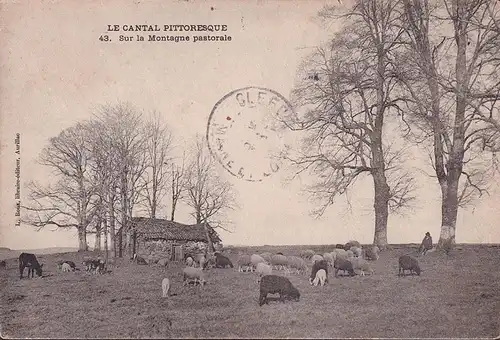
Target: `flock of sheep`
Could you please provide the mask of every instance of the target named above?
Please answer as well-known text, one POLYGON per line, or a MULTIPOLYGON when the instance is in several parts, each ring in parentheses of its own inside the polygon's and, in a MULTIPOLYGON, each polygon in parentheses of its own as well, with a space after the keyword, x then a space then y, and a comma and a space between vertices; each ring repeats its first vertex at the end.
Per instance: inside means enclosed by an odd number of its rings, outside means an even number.
MULTIPOLYGON (((236 263, 238 272, 252 272, 257 273, 259 277, 260 288, 259 306, 268 303, 267 294, 279 294, 281 300, 290 299, 298 301, 300 297, 300 293, 286 276, 292 274, 303 274, 307 272, 310 264, 312 267, 309 278, 309 283, 314 286, 322 286, 328 283, 328 269, 333 270, 336 278, 341 270, 349 276, 372 274, 374 273, 369 261, 377 261, 381 250, 376 246, 361 247, 358 241, 351 241, 344 245, 338 243, 333 251, 317 254, 311 250, 306 250, 300 253, 300 256, 286 256, 281 253, 272 254, 267 252, 258 254, 240 254, 236 263), (281 271, 286 275, 275 275, 275 271, 281 271)), ((204 285, 206 283, 204 271, 209 268, 235 268, 230 259, 218 252, 210 255, 202 255, 194 258, 190 255, 186 259, 186 266, 183 270, 183 285, 194 284, 204 285)), ((409 255, 404 255, 399 258, 399 275, 404 275, 407 269, 412 274, 420 275, 420 269, 417 259, 409 255)), ((170 281, 167 277, 162 280, 163 297, 170 296, 170 281)))
MULTIPOLYGON (((310 264, 312 266, 309 278, 309 283, 314 286, 324 286, 328 281, 328 271, 333 270, 336 278, 341 270, 349 276, 372 274, 374 273, 369 261, 378 261, 380 251, 377 246, 361 247, 358 241, 351 241, 344 245, 339 244, 330 252, 318 254, 311 250, 302 251, 299 256, 286 256, 281 253, 272 254, 268 252, 250 255, 240 254, 237 260, 237 272, 253 272, 258 274, 260 286, 259 306, 268 303, 267 294, 279 294, 281 302, 287 299, 299 300, 301 294, 292 284, 286 276, 292 274, 305 274, 308 270, 310 264), (274 275, 276 271, 282 271, 285 276, 278 275, 274 275)), ((182 272, 184 286, 191 284, 204 286, 206 281, 204 272, 211 268, 235 268, 229 257, 218 252, 201 255, 188 255, 185 260, 186 266, 182 272)), ((33 277, 35 270, 41 278, 43 265, 39 263, 34 254, 22 253, 19 258, 20 274, 21 280, 25 266, 29 269, 28 274, 33 277)), ((404 275, 407 270, 412 274, 420 275, 421 271, 418 261, 414 256, 404 255, 399 258, 399 276, 404 275)), ((105 264, 103 260, 99 259, 86 259, 83 263, 87 272, 101 274, 105 272, 105 264)), ((64 272, 78 271, 73 261, 59 261, 58 268, 64 272)), ((170 279, 165 277, 162 281, 162 297, 176 295, 170 293, 170 279)), ((148 264, 147 261, 135 254, 132 260, 138 264, 148 264)), ((158 261, 158 265, 167 265, 169 261, 158 261)))

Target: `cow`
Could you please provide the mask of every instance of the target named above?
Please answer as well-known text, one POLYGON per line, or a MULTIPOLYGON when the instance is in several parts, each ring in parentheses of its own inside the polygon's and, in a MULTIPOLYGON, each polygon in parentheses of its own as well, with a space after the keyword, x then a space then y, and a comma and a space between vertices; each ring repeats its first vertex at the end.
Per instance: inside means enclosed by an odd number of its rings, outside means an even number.
POLYGON ((28 279, 30 276, 30 272, 32 278, 34 277, 34 273, 36 270, 37 275, 42 278, 42 270, 43 264, 40 264, 37 259, 35 255, 30 253, 24 253, 24 252, 20 254, 19 259, 19 263, 20 279, 24 278, 23 277, 23 273, 25 268, 28 267, 28 279))

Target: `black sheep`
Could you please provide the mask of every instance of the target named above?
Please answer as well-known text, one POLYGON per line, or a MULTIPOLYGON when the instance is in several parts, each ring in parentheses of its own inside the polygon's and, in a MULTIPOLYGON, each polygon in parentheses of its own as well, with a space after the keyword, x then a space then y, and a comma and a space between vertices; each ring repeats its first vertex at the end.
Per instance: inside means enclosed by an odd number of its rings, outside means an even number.
POLYGON ((342 244, 336 244, 335 248, 338 249, 344 249, 344 245, 342 244))
POLYGON ((229 267, 233 268, 233 265, 231 261, 225 256, 218 253, 216 253, 216 268, 226 268, 227 266, 231 266, 229 267))
POLYGON ((334 264, 335 272, 335 277, 339 276, 338 275, 339 270, 342 270, 349 273, 349 276, 353 276, 357 275, 355 273, 351 262, 341 257, 337 257, 335 260, 334 264))
POLYGON ((7 261, 4 260, 0 261, 0 268, 6 268, 6 262, 7 261))
POLYGON ((292 284, 287 278, 281 276, 275 275, 264 275, 260 280, 260 289, 259 306, 261 306, 265 303, 268 304, 267 295, 270 294, 280 294, 280 301, 284 302, 285 296, 299 302, 300 297, 300 293, 292 284))
POLYGON ((419 264, 417 259, 411 256, 407 255, 402 255, 404 256, 399 257, 399 271, 398 276, 404 276, 405 274, 405 270, 410 270, 410 272, 413 276, 414 271, 417 275, 420 275, 421 271, 419 264))
POLYGON ((320 269, 324 269, 327 277, 325 282, 328 283, 328 264, 326 260, 321 260, 314 263, 311 271, 310 282, 315 279, 316 274, 320 269))

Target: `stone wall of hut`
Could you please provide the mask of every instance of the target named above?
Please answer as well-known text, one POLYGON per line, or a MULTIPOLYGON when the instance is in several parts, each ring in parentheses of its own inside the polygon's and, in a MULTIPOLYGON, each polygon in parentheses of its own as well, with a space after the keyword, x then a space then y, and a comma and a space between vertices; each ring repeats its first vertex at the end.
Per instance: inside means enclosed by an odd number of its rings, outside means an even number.
POLYGON ((163 258, 167 258, 169 261, 173 259, 173 246, 177 246, 182 245, 184 254, 191 254, 193 255, 205 253, 207 246, 207 242, 185 241, 181 241, 177 240, 175 241, 163 239, 145 239, 137 238, 136 251, 138 255, 146 259, 156 261, 163 258))

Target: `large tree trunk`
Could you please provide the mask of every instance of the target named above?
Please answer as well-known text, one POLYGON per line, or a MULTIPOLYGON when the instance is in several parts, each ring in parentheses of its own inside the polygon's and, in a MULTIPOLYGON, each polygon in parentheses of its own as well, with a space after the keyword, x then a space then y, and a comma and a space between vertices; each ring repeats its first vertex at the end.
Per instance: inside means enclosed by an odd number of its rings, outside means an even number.
POLYGON ((111 257, 114 258, 116 257, 116 244, 115 223, 115 216, 113 200, 110 196, 110 199, 108 205, 108 215, 109 223, 110 241, 110 245, 109 245, 111 252, 111 257))
POLYGON ((104 260, 107 266, 109 256, 108 239, 108 232, 107 221, 105 218, 103 221, 104 224, 103 225, 104 245, 104 260))
POLYGON ((95 239, 94 251, 100 251, 101 249, 101 226, 98 226, 96 230, 95 239))
POLYGON ((203 223, 203 224, 205 231, 206 236, 208 245, 208 249, 207 249, 209 253, 213 253, 214 252, 214 248, 213 243, 211 239, 207 223, 203 223))
MULTIPOLYGON (((129 193, 127 189, 128 188, 127 183, 127 173, 125 170, 121 177, 121 188, 120 192, 121 198, 121 207, 122 211, 121 216, 121 221, 122 225, 120 229, 121 231, 119 235, 119 257, 123 256, 122 252, 123 246, 123 235, 124 231, 128 235, 127 215, 128 211, 128 195, 129 193)), ((129 254, 129 259, 133 256, 129 254)), ((129 251, 130 251, 130 247, 127 247, 129 251)))
POLYGON ((389 194, 390 196, 389 188, 384 172, 378 173, 377 171, 373 174, 374 186, 374 201, 375 223, 375 228, 373 244, 378 246, 382 250, 386 249, 388 244, 387 235, 387 231, 388 217, 389 213, 388 208, 389 194))
POLYGON ((176 204, 177 203, 175 199, 172 200, 171 216, 171 221, 174 221, 175 216, 176 204))
POLYGON ((438 249, 441 249, 447 252, 453 248, 455 244, 455 238, 456 224, 458 212, 458 191, 460 174, 455 170, 449 172, 448 175, 446 185, 442 186, 442 211, 441 213, 442 217, 440 237, 438 243, 438 249))
POLYGON ((79 251, 87 251, 88 249, 86 235, 86 229, 84 226, 80 225, 78 228, 79 249, 79 251))

